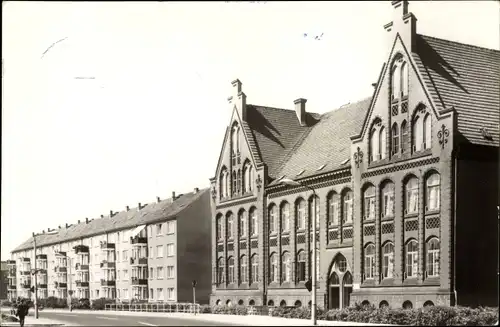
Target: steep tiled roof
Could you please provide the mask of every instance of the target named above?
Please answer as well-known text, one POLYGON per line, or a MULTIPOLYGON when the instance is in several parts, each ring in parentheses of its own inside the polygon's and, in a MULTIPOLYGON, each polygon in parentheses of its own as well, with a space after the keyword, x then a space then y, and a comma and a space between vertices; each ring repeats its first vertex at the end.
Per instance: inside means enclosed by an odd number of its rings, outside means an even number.
POLYGON ((268 173, 271 178, 278 178, 277 174, 285 159, 289 153, 304 136, 309 132, 311 128, 316 122, 319 115, 308 112, 305 126, 301 126, 294 110, 290 110, 251 105, 247 105, 247 123, 256 145, 256 150, 259 152, 261 160, 268 166, 268 173))
MULTIPOLYGON (((132 228, 140 225, 152 223, 159 220, 171 218, 177 215, 204 194, 210 191, 208 188, 197 191, 197 193, 191 192, 180 196, 174 201, 168 199, 158 202, 148 204, 140 210, 137 208, 132 208, 128 211, 122 211, 115 214, 111 217, 106 217, 92 220, 87 223, 84 221, 79 224, 72 225, 67 228, 63 228, 59 229, 57 234, 51 235, 46 235, 42 234, 37 237, 37 246, 48 245, 101 234, 115 230, 132 228)), ((32 237, 11 252, 16 252, 33 248, 32 237)))
POLYGON ((499 145, 500 96, 500 51, 450 41, 422 35, 417 35, 416 44, 416 52, 413 56, 426 85, 439 111, 454 106, 458 114, 458 129, 468 142, 485 145, 499 145), (494 140, 488 140, 484 138, 481 131, 484 126, 494 140))
POLYGON ((300 145, 293 153, 282 167, 278 174, 280 176, 286 176, 293 179, 298 178, 302 178, 321 173, 323 173, 344 167, 350 167, 346 161, 350 158, 350 147, 351 143, 350 136, 359 132, 371 101, 371 97, 360 101, 347 105, 322 115, 318 123, 310 131, 300 145))

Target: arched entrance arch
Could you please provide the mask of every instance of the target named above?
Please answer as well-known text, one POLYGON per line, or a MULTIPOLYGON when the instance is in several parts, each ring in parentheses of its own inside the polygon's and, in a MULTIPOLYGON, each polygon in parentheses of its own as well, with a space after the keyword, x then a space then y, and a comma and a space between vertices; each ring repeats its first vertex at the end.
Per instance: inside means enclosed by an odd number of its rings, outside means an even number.
POLYGON ((349 307, 350 295, 352 292, 352 275, 350 271, 350 268, 346 259, 343 255, 339 253, 334 258, 331 265, 329 277, 327 283, 328 300, 327 307, 330 309, 349 307))

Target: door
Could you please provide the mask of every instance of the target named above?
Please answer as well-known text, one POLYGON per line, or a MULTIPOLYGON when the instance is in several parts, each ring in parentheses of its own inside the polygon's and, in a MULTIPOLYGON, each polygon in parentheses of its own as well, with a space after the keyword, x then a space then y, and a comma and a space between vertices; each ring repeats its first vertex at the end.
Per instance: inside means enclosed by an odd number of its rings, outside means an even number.
POLYGON ((350 295, 352 292, 352 275, 348 272, 347 271, 343 277, 343 284, 343 306, 344 308, 349 306, 350 299, 350 295))
POLYGON ((329 281, 329 303, 328 308, 330 309, 334 309, 339 308, 340 304, 340 287, 339 278, 337 274, 338 273, 333 272, 330 276, 329 281))

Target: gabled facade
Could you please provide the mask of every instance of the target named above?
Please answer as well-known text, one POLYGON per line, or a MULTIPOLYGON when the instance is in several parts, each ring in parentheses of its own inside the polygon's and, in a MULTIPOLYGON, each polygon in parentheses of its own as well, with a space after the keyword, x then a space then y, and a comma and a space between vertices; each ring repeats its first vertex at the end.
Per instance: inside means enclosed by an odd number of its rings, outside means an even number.
POLYGON ((212 265, 213 273, 211 304, 304 305, 310 301, 310 294, 303 286, 310 276, 312 251, 312 221, 316 218, 318 305, 329 308, 344 307, 355 302, 370 302, 377 306, 410 307, 439 304, 497 305, 498 282, 496 278, 497 247, 498 163, 500 95, 499 51, 418 35, 415 15, 408 12, 408 1, 392 1, 394 20, 384 27, 388 36, 387 56, 372 97, 320 115, 305 111, 306 99, 294 101, 295 111, 248 105, 239 80, 233 82, 235 92, 230 101, 232 115, 215 175, 212 179, 212 265), (292 187, 279 184, 282 177, 293 179, 309 187, 292 187), (252 174, 245 175, 245 161, 252 165, 252 174))

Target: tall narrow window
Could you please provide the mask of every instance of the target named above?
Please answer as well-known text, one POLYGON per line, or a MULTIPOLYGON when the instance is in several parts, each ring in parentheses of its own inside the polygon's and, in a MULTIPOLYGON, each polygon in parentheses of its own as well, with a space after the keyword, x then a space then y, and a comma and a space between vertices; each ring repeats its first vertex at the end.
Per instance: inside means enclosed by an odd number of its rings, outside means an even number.
POLYGON ((257 235, 258 233, 258 225, 256 212, 255 208, 251 208, 249 212, 250 226, 250 235, 253 236, 257 235))
POLYGON ((281 206, 281 228, 282 232, 288 232, 290 229, 290 212, 289 207, 290 207, 288 203, 283 203, 281 206))
POLYGON ((328 222, 330 226, 333 226, 338 225, 339 221, 340 198, 338 194, 336 193, 332 193, 328 198, 328 222))
POLYGON ((383 251, 382 270, 383 278, 391 278, 393 277, 394 265, 394 247, 393 243, 389 242, 387 242, 383 247, 383 251))
POLYGON ((232 193, 233 195, 236 194, 237 190, 237 178, 236 171, 233 171, 232 176, 232 193))
POLYGON ((223 225, 222 216, 219 215, 216 219, 217 229, 217 240, 221 240, 223 237, 223 231, 222 229, 223 225))
POLYGON ((248 191, 252 191, 253 189, 253 167, 250 165, 249 164, 248 171, 248 191))
POLYGON ((243 168, 243 180, 242 185, 243 183, 242 193, 244 194, 248 192, 248 166, 246 163, 243 168))
POLYGON ((400 93, 400 85, 401 87, 400 78, 400 69, 397 64, 393 65, 391 74, 392 76, 392 99, 399 99, 400 93))
POLYGON ((392 136, 392 153, 395 154, 399 153, 399 141, 400 137, 399 136, 399 132, 398 127, 396 123, 394 123, 392 127, 392 132, 391 130, 392 136))
POLYGON ((219 187, 219 193, 220 199, 222 199, 226 197, 227 193, 226 186, 227 188, 227 180, 226 182, 227 176, 227 170, 224 166, 224 169, 223 167, 220 174, 219 187))
POLYGON ((401 153, 405 153, 407 151, 408 133, 408 126, 406 122, 407 121, 403 121, 401 125, 401 140, 400 138, 401 146, 401 153))
POLYGON ((225 173, 225 179, 224 177, 225 183, 225 196, 223 197, 229 197, 231 185, 230 179, 231 180, 230 176, 230 172, 228 171, 227 171, 225 173))
POLYGON ((301 199, 297 202, 296 207, 296 213, 297 221, 296 228, 299 229, 304 230, 305 228, 305 201, 301 199))
POLYGON ((258 258, 257 254, 253 254, 251 258, 251 282, 258 282, 259 280, 259 271, 258 266, 259 268, 258 262, 258 258))
POLYGON ((277 226, 276 207, 273 203, 269 209, 269 233, 276 233, 277 231, 276 224, 277 226))
POLYGON ((432 122, 431 115, 427 114, 424 119, 423 128, 423 138, 424 142, 423 147, 424 149, 428 149, 431 147, 432 129, 432 122))
POLYGON ((289 253, 288 252, 284 252, 282 256, 282 282, 289 282, 291 279, 291 257, 289 253))
POLYGON ((241 193, 241 186, 242 184, 241 179, 242 181, 241 176, 241 172, 240 168, 237 172, 237 188, 236 192, 239 193, 241 193))
POLYGON ((413 278, 417 277, 418 267, 418 243, 414 240, 412 240, 407 243, 405 250, 406 264, 405 262, 406 270, 406 277, 409 278, 413 278))
POLYGON ((228 260, 228 283, 233 283, 235 282, 234 265, 234 259, 233 257, 229 257, 228 260))
POLYGON ((239 236, 242 237, 246 237, 247 235, 247 222, 246 213, 243 209, 239 214, 239 236))
POLYGON ((269 260, 269 268, 270 268, 269 272, 270 282, 278 282, 278 257, 276 253, 272 253, 269 260))
POLYGON ((371 132, 370 141, 370 147, 371 161, 376 161, 378 160, 379 152, 379 133, 378 133, 376 128, 373 128, 371 132))
POLYGON ((426 247, 427 253, 426 271, 428 277, 435 277, 439 276, 439 271, 440 249, 440 241, 436 238, 431 238, 427 243, 426 247))
POLYGON ((298 282, 299 281, 305 281, 306 265, 306 258, 305 253, 302 249, 297 255, 297 263, 296 267, 297 271, 296 274, 298 282))
POLYGON ((228 239, 232 239, 233 237, 233 217, 232 213, 229 213, 227 216, 227 237, 228 239))
POLYGON ((235 124, 233 127, 232 132, 232 141, 233 155, 236 155, 238 152, 239 154, 239 129, 238 125, 235 124))
POLYGON ((348 191, 344 193, 343 200, 343 223, 352 223, 353 213, 353 195, 352 191, 348 191))
POLYGON ((368 220, 375 219, 375 188, 372 186, 368 186, 364 192, 364 203, 363 208, 364 212, 363 216, 364 220, 368 220))
POLYGON ((386 182, 382 190, 382 204, 381 209, 382 217, 390 217, 394 216, 394 184, 391 182, 386 182))
POLYGON ((422 147, 423 143, 423 137, 422 133, 423 131, 422 120, 421 118, 417 116, 413 122, 412 134, 413 138, 413 142, 414 151, 420 151, 422 147))
POLYGON ((408 214, 417 213, 418 211, 418 204, 419 192, 418 179, 414 177, 412 177, 407 181, 406 186, 406 204, 405 202, 406 209, 406 213, 408 214))
POLYGON ((386 158, 387 148, 387 140, 386 129, 382 126, 380 130, 380 140, 379 138, 380 145, 379 149, 380 153, 380 159, 384 159, 386 158))
POLYGON ((242 255, 240 258, 240 263, 239 268, 240 272, 239 277, 240 275, 240 283, 247 283, 247 270, 248 268, 247 263, 247 259, 245 255, 242 255))
POLYGON ((440 174, 434 173, 427 178, 426 183, 426 191, 427 195, 426 202, 426 210, 432 211, 439 210, 440 206, 440 174))
POLYGON ((374 277, 375 265, 375 248, 373 244, 367 244, 369 245, 365 246, 364 252, 364 275, 365 279, 373 279, 374 277))
MULTIPOLYGON (((224 261, 222 257, 221 256, 218 260, 217 265, 217 284, 219 285, 223 283, 224 281, 224 261)), ((150 276, 151 278, 151 275, 150 276)))
POLYGON ((408 82, 409 78, 408 73, 408 66, 406 62, 403 62, 403 63, 401 67, 401 92, 403 97, 407 97, 408 95, 409 84, 408 82))

